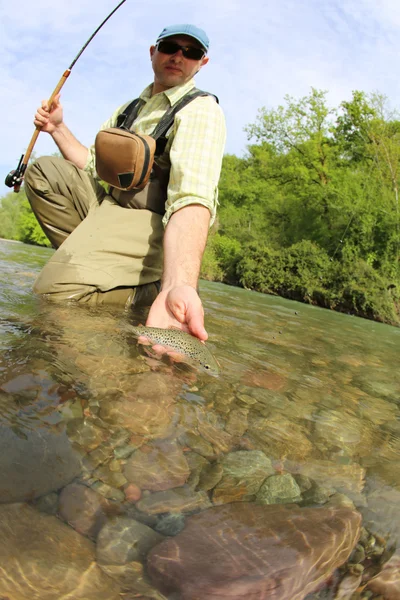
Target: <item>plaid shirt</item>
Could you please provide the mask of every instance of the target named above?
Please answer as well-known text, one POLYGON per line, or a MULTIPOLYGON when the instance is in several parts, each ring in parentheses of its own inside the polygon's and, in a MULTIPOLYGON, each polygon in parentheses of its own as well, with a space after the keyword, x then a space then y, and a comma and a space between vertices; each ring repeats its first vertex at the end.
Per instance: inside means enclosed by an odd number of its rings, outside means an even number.
MULTIPOLYGON (((218 185, 226 137, 225 120, 222 110, 212 97, 199 97, 192 101, 177 113, 172 127, 167 135, 168 140, 164 154, 157 159, 157 163, 162 167, 170 169, 166 210, 163 220, 164 227, 173 213, 181 208, 191 204, 200 204, 206 206, 211 212, 211 225, 215 219, 218 200, 218 185)), ((152 133, 158 123, 169 107, 174 105, 195 86, 193 78, 184 85, 172 88, 151 97, 152 83, 139 96, 145 103, 141 108, 132 128, 135 132, 148 135, 152 133)), ((91 145, 85 169, 95 175, 95 157, 94 146, 91 145)), ((128 106, 128 102, 116 110, 110 119, 100 129, 115 127, 117 116, 128 106)))

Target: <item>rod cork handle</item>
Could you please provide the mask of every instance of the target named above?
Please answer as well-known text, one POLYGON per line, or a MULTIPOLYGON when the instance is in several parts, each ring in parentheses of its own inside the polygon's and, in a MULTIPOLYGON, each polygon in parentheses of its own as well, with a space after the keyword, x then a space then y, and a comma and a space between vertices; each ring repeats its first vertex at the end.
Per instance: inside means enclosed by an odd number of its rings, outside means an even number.
MULTIPOLYGON (((14 185, 14 192, 19 192, 22 183, 22 179, 31 155, 37 139, 41 130, 41 127, 36 127, 23 158, 22 162, 20 166, 21 176, 21 180, 14 185)), ((48 101, 49 109, 51 109, 52 104, 56 95, 59 93, 70 74, 72 69, 67 69, 63 74, 52 93, 48 101)))

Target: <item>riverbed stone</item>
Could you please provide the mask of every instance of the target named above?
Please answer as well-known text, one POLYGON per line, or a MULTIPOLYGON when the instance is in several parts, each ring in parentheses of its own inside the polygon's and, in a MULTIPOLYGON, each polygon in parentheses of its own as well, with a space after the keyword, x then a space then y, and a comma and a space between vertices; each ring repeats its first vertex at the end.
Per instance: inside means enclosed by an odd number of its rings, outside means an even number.
POLYGON ((229 452, 234 444, 234 439, 232 435, 224 431, 222 427, 219 423, 215 423, 203 421, 198 422, 198 430, 201 436, 213 446, 216 455, 229 452))
POLYGON ((245 372, 241 380, 243 384, 249 386, 260 387, 269 390, 275 391, 279 391, 284 390, 288 383, 288 378, 277 373, 265 370, 250 370, 245 372))
POLYGON ((172 514, 161 515, 155 527, 156 531, 165 536, 175 536, 182 531, 185 525, 185 515, 178 513, 170 513, 172 514))
POLYGON ((95 491, 102 495, 104 498, 118 502, 123 502, 125 499, 125 494, 121 489, 115 488, 103 482, 98 480, 94 480, 93 482, 90 482, 90 487, 95 491))
POLYGON ((100 409, 100 417, 108 424, 113 426, 118 425, 122 426, 133 434, 151 439, 164 439, 173 433, 173 420, 176 408, 175 399, 181 385, 179 381, 161 373, 144 373, 135 377, 129 393, 125 393, 117 399, 112 399, 108 402, 102 402, 100 409))
POLYGON ((115 580, 126 593, 122 594, 122 598, 141 600, 169 600, 152 585, 145 574, 143 565, 138 561, 133 561, 122 565, 99 565, 102 571, 115 580))
POLYGON ((299 474, 308 477, 320 485, 327 488, 333 488, 346 493, 361 494, 365 485, 366 470, 357 463, 343 464, 321 459, 322 460, 314 460, 304 463, 295 463, 289 460, 285 463, 287 470, 294 474, 299 474))
POLYGON ((128 517, 118 516, 111 519, 103 526, 98 535, 96 550, 97 561, 102 564, 109 565, 121 565, 138 560, 143 560, 150 549, 164 539, 164 536, 145 525, 128 517))
POLYGON ((118 600, 120 596, 120 588, 118 584, 103 573, 96 564, 94 543, 80 535, 56 517, 40 513, 32 507, 22 504, 0 505, 0 563, 1 567, 0 596, 11 600, 58 600, 62 598, 70 598, 76 600, 118 600))
POLYGON ((249 409, 245 408, 235 408, 231 410, 227 419, 225 428, 226 432, 234 436, 239 437, 243 436, 246 431, 248 427, 248 415, 249 409))
POLYGON ((162 591, 179 593, 182 600, 244 600, 301 600, 327 580, 333 571, 347 560, 359 536, 361 519, 359 513, 351 509, 301 508, 278 506, 262 506, 251 503, 234 503, 209 509, 187 519, 185 529, 175 537, 162 542, 149 553, 147 564, 151 579, 160 586, 162 591))
POLYGON ((376 594, 380 594, 384 600, 399 600, 400 596, 400 553, 396 552, 387 563, 385 563, 381 572, 369 581, 367 585, 367 588, 376 594))
POLYGON ((221 464, 223 468, 224 474, 241 479, 259 480, 263 481, 268 476, 274 473, 271 460, 261 451, 257 450, 252 451, 241 451, 231 452, 222 459, 221 464))
POLYGON ((271 504, 283 504, 299 502, 302 498, 300 489, 296 481, 292 475, 288 473, 284 473, 273 475, 267 478, 261 486, 256 496, 257 503, 266 505, 271 504))
POLYGON ((31 500, 55 491, 65 486, 81 473, 80 456, 73 449, 65 431, 65 426, 59 422, 60 417, 53 413, 46 415, 46 422, 41 423, 39 415, 37 420, 33 420, 34 426, 30 426, 29 422, 24 426, 23 421, 14 429, 10 425, 0 424, 0 503, 9 503, 27 500, 31 500))
POLYGON ((320 504, 326 503, 329 499, 335 492, 334 488, 321 486, 314 482, 312 486, 306 491, 302 495, 302 500, 305 505, 320 504))
POLYGON ((202 470, 199 478, 199 482, 197 486, 197 489, 205 491, 211 490, 221 481, 223 474, 223 466, 219 463, 215 463, 213 464, 207 464, 202 470))
POLYGON ((190 471, 189 478, 185 484, 195 490, 199 483, 202 470, 210 465, 209 461, 202 456, 194 452, 188 451, 190 452, 185 452, 185 457, 188 463, 190 471))
POLYGON ((102 465, 95 469, 93 473, 93 477, 98 479, 103 482, 115 488, 120 488, 124 486, 127 482, 126 477, 122 473, 115 470, 113 472, 110 468, 110 462, 106 465, 102 465))
POLYGON ((400 490, 388 485, 380 478, 368 478, 368 483, 367 506, 360 508, 363 515, 365 526, 375 533, 381 535, 398 548, 400 545, 400 490))
POLYGON ((396 421, 399 415, 399 408, 392 402, 380 398, 364 395, 359 400, 357 411, 361 418, 365 418, 372 422, 375 425, 379 425, 386 422, 391 423, 396 421))
POLYGON ((321 451, 326 452, 327 450, 336 449, 350 457, 356 456, 361 457, 369 455, 371 451, 371 447, 374 447, 373 438, 373 426, 369 420, 363 420, 343 410, 321 410, 315 421, 313 436, 316 445, 321 451))
POLYGON ((56 492, 52 492, 43 496, 34 501, 33 504, 37 510, 43 513, 54 515, 58 513, 59 496, 56 492))
POLYGON ((212 495, 212 501, 214 505, 227 504, 234 502, 239 502, 252 501, 255 499, 255 495, 258 491, 261 484, 260 482, 253 482, 241 480, 230 476, 224 476, 222 479, 214 489, 212 495))
POLYGON ((334 600, 350 600, 354 597, 357 598, 357 596, 353 596, 361 584, 362 580, 362 574, 347 574, 341 581, 338 587, 334 600))
POLYGON ((178 487, 184 484, 188 478, 190 473, 189 467, 181 447, 175 442, 162 443, 143 446, 134 453, 126 462, 124 469, 124 474, 128 481, 135 484, 143 490, 158 491, 178 487))
POLYGON ((179 441, 182 445, 188 447, 193 451, 207 459, 212 459, 215 455, 212 445, 201 436, 190 431, 188 431, 180 436, 179 441))
POLYGON ((172 512, 170 513, 191 512, 199 510, 203 510, 211 506, 207 493, 203 491, 194 492, 190 487, 186 486, 180 488, 176 488, 151 494, 136 503, 136 507, 141 511, 151 515, 172 512))
POLYGON ((258 492, 263 482, 267 477, 275 472, 270 459, 261 451, 256 450, 252 451, 239 451, 228 453, 222 460, 221 464, 223 471, 223 476, 221 480, 214 489, 213 496, 213 504, 221 504, 238 501, 248 501, 254 499, 254 495, 258 492))
POLYGON ((130 483, 131 484, 127 484, 124 488, 124 492, 125 496, 127 502, 132 504, 136 503, 140 499, 142 495, 142 491, 141 490, 137 485, 130 483))
POLYGON ((276 416, 269 418, 262 417, 256 414, 249 414, 249 427, 246 435, 255 446, 265 452, 266 455, 275 459, 280 459, 290 456, 292 460, 298 461, 302 461, 310 456, 313 451, 313 446, 308 437, 306 429, 301 425, 287 418, 283 415, 276 416))
POLYGON ((64 488, 61 493, 59 499, 59 515, 79 533, 88 537, 95 538, 100 529, 105 523, 107 519, 106 512, 107 506, 107 502, 104 497, 89 487, 75 483, 72 483, 64 488))

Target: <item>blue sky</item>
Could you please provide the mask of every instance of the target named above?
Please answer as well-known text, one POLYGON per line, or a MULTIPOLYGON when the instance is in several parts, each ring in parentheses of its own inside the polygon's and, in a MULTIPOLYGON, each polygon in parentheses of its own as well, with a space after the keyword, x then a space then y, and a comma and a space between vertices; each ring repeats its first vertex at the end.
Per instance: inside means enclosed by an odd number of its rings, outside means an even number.
MULTIPOLYGON (((210 37, 210 62, 196 78, 197 86, 217 95, 225 112, 228 132, 226 152, 243 156, 248 142, 243 127, 255 121, 259 108, 274 108, 283 103, 286 94, 299 98, 308 94, 311 87, 328 91, 327 100, 332 107, 351 97, 352 90, 378 91, 388 96, 390 105, 396 110, 400 104, 400 4, 399 0, 205 0, 201 2, 148 0, 127 0, 94 39, 76 64, 62 91, 65 122, 82 143, 90 145, 99 127, 121 103, 137 96, 153 78, 148 49, 164 26, 169 24, 191 22, 205 29, 210 37)), ((0 149, 0 196, 10 191, 3 183, 8 172, 16 166, 34 131, 33 116, 41 100, 49 96, 63 73, 93 31, 117 4, 118 0, 0 0, 0 104, 2 119, 2 131, 0 149)), ((56 148, 49 135, 41 134, 34 149, 37 155, 54 152, 56 148)))

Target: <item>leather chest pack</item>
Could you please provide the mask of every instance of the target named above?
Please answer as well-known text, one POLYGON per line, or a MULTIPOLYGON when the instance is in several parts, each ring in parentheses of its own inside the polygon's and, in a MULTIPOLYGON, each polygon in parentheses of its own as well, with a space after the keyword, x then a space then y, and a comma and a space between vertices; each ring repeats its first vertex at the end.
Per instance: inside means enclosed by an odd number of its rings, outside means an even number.
POLYGON ((142 99, 134 99, 118 117, 116 127, 101 130, 97 135, 95 141, 96 169, 99 177, 113 187, 123 191, 140 190, 146 186, 153 168, 154 158, 161 155, 164 151, 167 141, 166 134, 173 124, 176 113, 193 100, 200 96, 213 96, 218 101, 216 97, 211 94, 194 88, 175 105, 167 110, 151 135, 138 134, 130 130, 143 104, 142 99))

